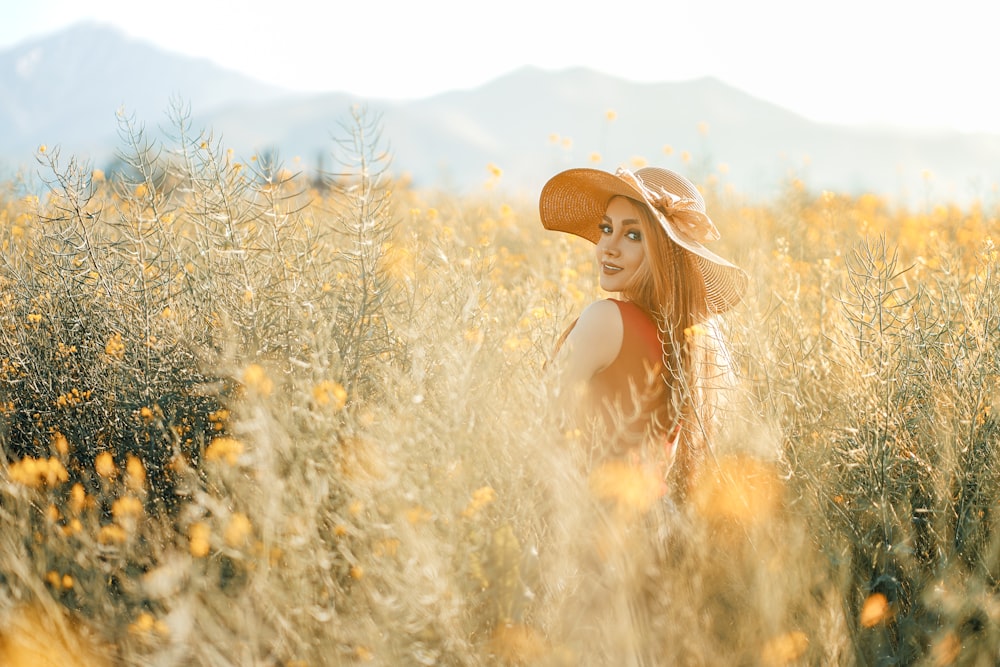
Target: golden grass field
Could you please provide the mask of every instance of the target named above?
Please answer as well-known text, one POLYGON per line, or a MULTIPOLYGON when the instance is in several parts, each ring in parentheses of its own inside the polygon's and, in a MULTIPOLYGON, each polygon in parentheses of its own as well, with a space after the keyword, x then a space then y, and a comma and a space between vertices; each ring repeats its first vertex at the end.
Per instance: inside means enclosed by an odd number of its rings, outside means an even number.
POLYGON ((475 197, 418 191, 389 174, 376 123, 355 111, 332 150, 344 169, 311 183, 291 165, 237 157, 178 117, 175 143, 153 147, 126 119, 122 123, 123 169, 107 175, 44 146, 38 153, 48 185, 43 196, 26 196, 17 181, 0 189, 0 431, 6 463, 0 473, 0 665, 128 665, 995 665, 1000 651, 998 500, 1000 293, 997 205, 892 207, 880 197, 814 192, 790 176, 783 195, 768 203, 745 200, 717 173, 699 183, 724 238, 717 251, 746 267, 753 279, 749 297, 723 322, 739 378, 710 464, 684 506, 658 501, 643 474, 622 466, 587 477, 578 462, 581 434, 558 428, 544 364, 561 330, 599 292, 587 242, 541 230, 535 200, 512 200, 488 182, 475 197))

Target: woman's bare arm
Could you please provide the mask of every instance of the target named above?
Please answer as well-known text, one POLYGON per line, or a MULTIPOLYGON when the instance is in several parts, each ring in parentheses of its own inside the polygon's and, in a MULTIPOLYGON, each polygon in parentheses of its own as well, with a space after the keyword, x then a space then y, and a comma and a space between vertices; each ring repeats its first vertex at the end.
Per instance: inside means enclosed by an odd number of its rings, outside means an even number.
POLYGON ((557 359, 562 387, 566 390, 571 390, 579 386, 610 365, 620 353, 624 332, 624 328, 620 312, 616 304, 609 300, 600 300, 589 305, 581 314, 576 324, 567 337, 557 359))

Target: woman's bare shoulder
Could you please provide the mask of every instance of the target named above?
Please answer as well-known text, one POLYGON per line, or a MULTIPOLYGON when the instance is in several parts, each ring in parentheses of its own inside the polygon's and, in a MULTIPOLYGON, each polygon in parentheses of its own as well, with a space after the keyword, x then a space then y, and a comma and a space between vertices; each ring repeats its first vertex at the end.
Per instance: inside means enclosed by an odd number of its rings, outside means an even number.
POLYGON ((586 377, 602 370, 612 363, 619 354, 624 334, 624 330, 620 310, 614 301, 606 299, 593 302, 583 310, 576 324, 567 339, 567 347, 575 362, 586 377))
POLYGON ((584 308, 579 318, 579 323, 583 323, 585 326, 605 329, 619 327, 622 325, 620 310, 616 302, 610 299, 601 299, 593 302, 584 308))

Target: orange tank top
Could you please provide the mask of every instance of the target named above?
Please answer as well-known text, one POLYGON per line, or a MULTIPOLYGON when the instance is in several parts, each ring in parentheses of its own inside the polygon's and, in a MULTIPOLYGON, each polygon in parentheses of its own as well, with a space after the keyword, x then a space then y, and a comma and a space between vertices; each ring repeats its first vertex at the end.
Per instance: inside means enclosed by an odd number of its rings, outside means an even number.
POLYGON ((663 351, 656 324, 650 316, 634 303, 610 299, 618 308, 623 322, 623 338, 620 351, 613 362, 590 379, 588 390, 596 416, 600 417, 601 437, 606 439, 611 451, 624 453, 651 441, 662 441, 662 436, 656 436, 667 428, 664 400, 665 386, 661 374, 663 367, 663 351))

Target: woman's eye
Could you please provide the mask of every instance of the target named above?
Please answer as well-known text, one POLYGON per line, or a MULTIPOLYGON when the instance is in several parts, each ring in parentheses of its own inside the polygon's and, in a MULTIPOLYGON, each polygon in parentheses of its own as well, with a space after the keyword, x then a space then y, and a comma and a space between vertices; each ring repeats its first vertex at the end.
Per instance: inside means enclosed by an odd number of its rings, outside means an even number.
POLYGON ((631 240, 636 241, 641 241, 641 233, 637 231, 629 231, 626 236, 631 240))
POLYGON ((608 224, 602 223, 598 225, 598 226, 601 233, 606 234, 610 234, 612 231, 612 227, 608 224))

